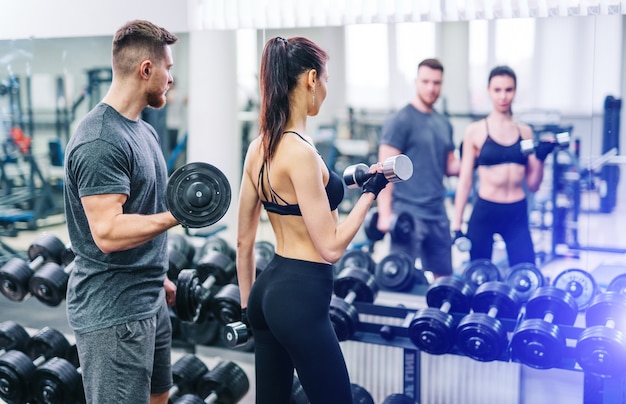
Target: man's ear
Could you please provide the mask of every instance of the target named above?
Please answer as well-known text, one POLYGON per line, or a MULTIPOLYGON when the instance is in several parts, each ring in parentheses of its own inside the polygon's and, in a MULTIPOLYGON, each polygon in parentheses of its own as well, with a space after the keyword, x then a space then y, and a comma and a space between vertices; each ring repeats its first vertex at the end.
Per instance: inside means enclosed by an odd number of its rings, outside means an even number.
POLYGON ((152 66, 152 64, 150 60, 144 60, 140 65, 140 74, 142 78, 147 79, 149 76, 151 72, 152 66))

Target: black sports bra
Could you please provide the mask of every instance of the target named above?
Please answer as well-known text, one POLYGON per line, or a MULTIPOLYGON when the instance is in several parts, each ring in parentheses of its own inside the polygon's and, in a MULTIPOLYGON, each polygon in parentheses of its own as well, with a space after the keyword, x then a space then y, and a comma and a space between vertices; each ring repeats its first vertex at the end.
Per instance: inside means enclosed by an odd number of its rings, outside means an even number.
POLYGON ((476 166, 489 166, 507 163, 526 165, 528 157, 521 150, 521 144, 522 137, 520 132, 517 141, 511 145, 505 146, 498 143, 489 135, 489 130, 487 124, 487 120, 484 121, 487 127, 487 137, 481 149, 476 161, 476 166))
MULTIPOLYGON (((302 214, 298 204, 289 204, 273 190, 269 178, 269 168, 268 173, 269 198, 265 191, 263 178, 266 168, 267 162, 264 162, 260 170, 258 180, 258 185, 263 196, 262 204, 267 212, 275 213, 281 215, 290 215, 301 216, 302 214)), ((329 203, 330 210, 335 211, 343 199, 344 195, 344 188, 340 176, 333 171, 329 169, 329 179, 325 189, 329 203)), ((294 133, 304 141, 308 143, 302 136, 295 132, 287 131, 284 133, 294 133)))

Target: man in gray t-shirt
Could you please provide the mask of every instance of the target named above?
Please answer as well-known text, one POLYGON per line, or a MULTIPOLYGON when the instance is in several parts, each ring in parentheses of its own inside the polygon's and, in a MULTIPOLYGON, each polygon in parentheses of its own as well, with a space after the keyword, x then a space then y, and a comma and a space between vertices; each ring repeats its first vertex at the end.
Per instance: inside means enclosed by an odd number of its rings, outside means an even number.
POLYGON ((431 271, 437 276, 452 274, 450 224, 444 204, 446 190, 443 181, 444 176, 458 175, 460 163, 454 154, 453 131, 450 123, 447 118, 433 109, 433 105, 438 100, 442 83, 443 67, 437 59, 426 59, 418 65, 416 84, 416 95, 412 102, 397 112, 383 124, 378 160, 383 161, 390 157, 401 153, 407 155, 413 163, 414 168, 412 177, 407 181, 389 184, 378 196, 378 229, 388 233, 392 214, 404 211, 411 213, 415 221, 415 231, 410 241, 406 243, 391 242, 390 252, 405 252, 414 260, 421 258, 423 269, 431 271))
POLYGON ((145 107, 160 108, 166 104, 165 94, 173 81, 170 71, 173 65, 170 46, 177 41, 177 36, 147 21, 135 20, 127 23, 114 34, 112 46, 112 83, 105 97, 81 121, 66 147, 65 166, 64 200, 68 231, 75 257, 67 288, 67 312, 69 324, 74 331, 87 402, 167 403, 168 391, 172 384, 170 347, 171 343, 171 327, 167 307, 175 302, 175 285, 167 279, 167 230, 179 224, 166 207, 167 170, 156 131, 139 117, 145 107))

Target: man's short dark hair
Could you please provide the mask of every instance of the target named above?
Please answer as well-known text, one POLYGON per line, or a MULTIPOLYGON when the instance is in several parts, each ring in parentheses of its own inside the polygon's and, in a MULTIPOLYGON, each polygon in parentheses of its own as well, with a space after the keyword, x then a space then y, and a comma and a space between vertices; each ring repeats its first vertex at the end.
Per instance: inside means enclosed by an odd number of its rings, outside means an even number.
POLYGON ((418 71, 420 67, 425 66, 435 70, 440 70, 442 73, 444 70, 444 68, 442 64, 438 59, 434 58, 427 58, 429 59, 425 59, 418 64, 418 71))

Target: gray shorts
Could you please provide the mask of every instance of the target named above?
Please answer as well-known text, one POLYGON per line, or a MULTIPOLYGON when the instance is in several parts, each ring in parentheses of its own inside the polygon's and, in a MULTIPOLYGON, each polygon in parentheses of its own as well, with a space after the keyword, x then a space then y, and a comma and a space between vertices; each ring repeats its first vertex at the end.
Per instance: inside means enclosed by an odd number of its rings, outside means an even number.
POLYGON ((162 393, 168 391, 172 385, 171 364, 171 324, 167 307, 164 298, 162 307, 156 315, 149 319, 134 321, 87 333, 76 335, 76 341, 87 402, 91 404, 106 403, 144 403, 148 404, 152 393, 162 393))

